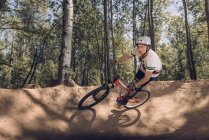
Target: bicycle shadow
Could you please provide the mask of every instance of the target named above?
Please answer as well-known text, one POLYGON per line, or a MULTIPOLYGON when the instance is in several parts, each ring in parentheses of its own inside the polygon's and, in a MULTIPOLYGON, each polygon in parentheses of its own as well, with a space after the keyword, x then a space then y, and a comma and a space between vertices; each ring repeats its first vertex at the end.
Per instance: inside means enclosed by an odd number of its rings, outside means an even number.
POLYGON ((140 119, 141 115, 140 110, 136 109, 129 109, 117 110, 113 109, 115 110, 111 110, 112 114, 108 115, 108 119, 100 122, 99 125, 96 130, 98 133, 99 134, 108 134, 112 135, 114 133, 115 136, 120 135, 121 135, 120 128, 124 128, 129 127, 137 123, 140 119))
POLYGON ((86 133, 91 133, 92 131, 92 124, 96 119, 96 110, 91 108, 92 109, 84 110, 78 110, 73 114, 72 115, 68 121, 68 124, 70 133, 75 134, 79 134, 81 132, 85 134, 86 133))
POLYGON ((25 90, 24 95, 37 107, 42 109, 47 114, 34 119, 34 122, 38 125, 42 125, 42 128, 32 129, 28 128, 24 123, 16 122, 18 125, 23 135, 17 137, 17 139, 24 139, 24 137, 28 138, 39 139, 78 139, 87 137, 91 138, 97 134, 97 137, 100 138, 100 136, 105 137, 107 132, 108 137, 115 136, 119 136, 123 133, 119 129, 122 128, 129 127, 137 123, 140 118, 141 114, 138 109, 122 109, 124 110, 114 109, 110 110, 106 116, 97 116, 97 113, 100 114, 101 110, 90 109, 88 110, 77 110, 77 104, 78 100, 74 94, 70 94, 68 99, 68 94, 59 99, 58 98, 59 93, 55 94, 55 90, 53 98, 57 100, 50 100, 61 104, 63 105, 57 106, 56 104, 51 105, 49 101, 44 99, 46 95, 40 93, 40 98, 36 94, 29 90, 25 90), (66 122, 66 128, 62 127, 65 132, 58 130, 51 129, 47 131, 48 124, 44 123, 47 119, 49 123, 54 124, 52 122, 61 120, 64 125, 66 122), (57 110, 61 107, 64 107, 60 110, 57 110))

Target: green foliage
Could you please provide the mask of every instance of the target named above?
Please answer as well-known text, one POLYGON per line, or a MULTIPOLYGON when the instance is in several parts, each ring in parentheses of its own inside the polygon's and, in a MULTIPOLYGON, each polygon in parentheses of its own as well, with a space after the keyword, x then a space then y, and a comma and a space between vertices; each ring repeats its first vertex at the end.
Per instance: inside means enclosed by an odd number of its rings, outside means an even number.
POLYGON ((57 67, 56 62, 55 64, 52 60, 48 60, 50 61, 46 61, 42 66, 41 64, 37 71, 37 75, 35 79, 36 83, 38 83, 39 85, 48 86, 46 85, 48 81, 56 79, 57 71, 58 68, 57 67))
POLYGON ((209 67, 208 63, 209 57, 209 52, 207 44, 207 32, 204 31, 207 30, 207 24, 205 23, 200 23, 202 24, 197 24, 193 26, 198 26, 198 28, 192 28, 191 33, 192 31, 192 41, 194 53, 195 59, 195 63, 197 70, 198 75, 198 79, 207 79, 209 75, 208 73, 209 67))
POLYGON ((11 73, 11 69, 7 66, 3 65, 5 66, 1 66, 0 69, 0 73, 1 81, 0 86, 4 88, 9 88, 9 85, 11 85, 12 76, 11 73))
MULTIPOLYGON (((0 26, 1 30, 0 35, 0 87, 7 88, 17 88, 21 87, 27 76, 36 57, 38 57, 36 70, 31 82, 46 86, 47 82, 57 78, 60 49, 62 38, 62 0, 30 0, 14 0, 11 4, 11 0, 9 0, 1 10, 0 26)), ((103 2, 98 0, 97 1, 87 0, 79 0, 74 2, 74 16, 72 44, 73 46, 71 67, 69 76, 81 85, 97 85, 105 82, 105 61, 107 61, 105 56, 104 35, 104 25, 103 2)), ((186 38, 184 22, 184 18, 181 14, 183 9, 181 5, 177 4, 176 14, 168 10, 174 3, 164 0, 156 0, 154 3, 153 15, 154 19, 155 37, 157 52, 161 57, 163 64, 163 69, 158 80, 178 80, 189 79, 187 59, 186 56, 186 38)), ((188 1, 188 6, 191 36, 192 47, 194 54, 195 65, 198 79, 209 79, 209 67, 208 63, 209 59, 207 33, 207 25, 205 19, 204 1, 197 0, 195 1, 188 1)), ((111 39, 111 34, 109 35, 110 49, 110 58, 112 58, 114 45, 116 53, 116 59, 132 49, 133 13, 133 1, 125 0, 123 1, 113 0, 113 26, 115 45, 111 39)), ((147 16, 145 19, 147 1, 135 1, 136 7, 136 35, 137 37, 145 31, 145 35, 149 33, 147 16)), ((118 71, 124 81, 129 82, 133 79, 133 59, 119 64, 118 71)), ((110 12, 108 18, 110 24, 110 12)), ((28 77, 27 81, 32 77, 28 77)))

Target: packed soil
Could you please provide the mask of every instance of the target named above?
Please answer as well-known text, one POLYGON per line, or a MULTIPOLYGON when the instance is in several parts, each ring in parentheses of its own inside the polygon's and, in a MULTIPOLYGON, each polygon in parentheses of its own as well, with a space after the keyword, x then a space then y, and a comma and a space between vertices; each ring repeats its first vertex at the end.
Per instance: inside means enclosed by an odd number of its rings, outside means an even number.
POLYGON ((77 105, 80 99, 87 93, 98 86, 82 87, 68 87, 61 85, 55 87, 43 88, 37 86, 20 89, 0 89, 0 140, 58 140, 103 139, 107 140, 112 139, 165 139, 196 139, 200 140, 205 139, 209 139, 209 80, 201 80, 199 81, 157 81, 153 82, 147 87, 151 92, 151 98, 143 105, 135 109, 127 109, 121 106, 118 106, 115 101, 117 97, 118 93, 116 89, 113 89, 108 97, 102 102, 91 109, 82 111, 83 110, 77 110, 77 105))

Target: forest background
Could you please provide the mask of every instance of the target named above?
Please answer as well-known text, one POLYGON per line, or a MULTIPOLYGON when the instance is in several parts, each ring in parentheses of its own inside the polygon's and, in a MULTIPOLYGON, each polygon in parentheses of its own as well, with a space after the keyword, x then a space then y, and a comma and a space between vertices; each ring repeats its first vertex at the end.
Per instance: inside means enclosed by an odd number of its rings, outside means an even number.
MULTIPOLYGON (((131 50, 134 46, 137 37, 145 35, 150 35, 152 42, 152 49, 156 51, 162 59, 163 65, 163 69, 158 80, 186 80, 209 79, 209 29, 209 19, 208 0, 108 0, 0 0, 0 88, 18 88, 23 87, 27 84, 32 83, 38 84, 42 87, 73 81, 82 86, 94 85, 98 85, 111 80, 116 73, 110 65, 110 60, 115 59, 131 50)), ((120 64, 118 68, 118 72, 123 80, 127 82, 131 81, 139 65, 139 60, 135 58, 120 64)))

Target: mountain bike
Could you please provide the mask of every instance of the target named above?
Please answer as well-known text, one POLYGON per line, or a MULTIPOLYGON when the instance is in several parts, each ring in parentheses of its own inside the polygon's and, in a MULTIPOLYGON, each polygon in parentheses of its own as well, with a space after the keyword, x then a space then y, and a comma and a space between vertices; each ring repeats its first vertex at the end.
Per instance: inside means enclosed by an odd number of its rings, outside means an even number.
POLYGON ((82 97, 78 104, 78 109, 80 110, 89 109, 102 101, 109 95, 110 91, 110 89, 117 87, 117 88, 119 92, 119 98, 118 96, 117 100, 127 99, 128 97, 128 101, 126 105, 122 105, 126 108, 130 109, 138 107, 144 104, 150 97, 150 91, 147 90, 142 88, 135 88, 134 93, 128 88, 127 87, 122 80, 121 80, 119 75, 116 75, 113 80, 107 83, 105 83, 99 87, 91 91, 82 97), (135 99, 134 101, 132 100, 135 99), (131 97, 130 95, 131 93, 131 97))

